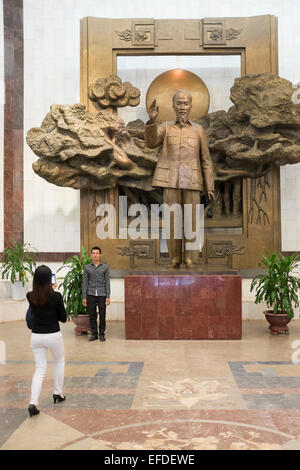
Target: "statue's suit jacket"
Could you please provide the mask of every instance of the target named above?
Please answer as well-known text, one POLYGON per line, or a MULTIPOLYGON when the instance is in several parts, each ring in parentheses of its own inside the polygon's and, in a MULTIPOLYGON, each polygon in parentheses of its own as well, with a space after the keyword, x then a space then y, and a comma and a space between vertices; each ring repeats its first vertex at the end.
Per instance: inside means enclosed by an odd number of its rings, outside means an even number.
POLYGON ((201 125, 194 123, 188 122, 182 127, 174 121, 160 123, 146 124, 145 133, 146 143, 149 148, 153 148, 162 144, 163 146, 155 171, 152 183, 154 187, 174 188, 190 190, 210 191, 214 191, 214 180, 212 163, 204 131, 201 125))

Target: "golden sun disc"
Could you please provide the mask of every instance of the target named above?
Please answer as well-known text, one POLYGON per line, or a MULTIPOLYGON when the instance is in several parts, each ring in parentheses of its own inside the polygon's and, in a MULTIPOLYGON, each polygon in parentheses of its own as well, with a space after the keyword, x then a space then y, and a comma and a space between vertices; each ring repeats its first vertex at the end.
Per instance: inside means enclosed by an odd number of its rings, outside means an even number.
POLYGON ((190 118, 192 121, 204 117, 208 111, 210 103, 210 99, 209 92, 205 84, 197 74, 181 69, 174 69, 161 74, 153 80, 148 89, 146 96, 146 107, 148 112, 154 99, 156 99, 156 103, 159 107, 159 112, 157 120, 159 122, 172 120, 175 118, 175 114, 172 103, 172 98, 175 92, 179 89, 185 89, 191 93, 192 97, 192 108, 190 114, 190 118))

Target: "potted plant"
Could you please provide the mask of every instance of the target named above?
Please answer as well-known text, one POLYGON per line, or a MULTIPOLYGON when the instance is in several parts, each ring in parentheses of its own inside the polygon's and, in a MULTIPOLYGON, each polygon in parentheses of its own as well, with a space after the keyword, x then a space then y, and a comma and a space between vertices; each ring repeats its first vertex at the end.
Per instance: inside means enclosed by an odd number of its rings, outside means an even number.
POLYGON ((4 251, 2 266, 2 279, 10 279, 12 286, 12 296, 13 300, 23 300, 25 297, 25 284, 28 280, 27 274, 33 276, 36 265, 35 261, 32 257, 32 251, 36 250, 28 243, 22 244, 22 245, 15 241, 11 246, 7 247, 4 251))
POLYGON ((269 328, 272 334, 284 333, 288 334, 288 327, 287 325, 294 316, 293 307, 299 307, 298 290, 300 286, 300 279, 295 276, 294 273, 297 263, 298 256, 294 254, 290 256, 279 255, 275 253, 271 255, 267 252, 262 256, 262 260, 258 265, 265 267, 268 272, 255 276, 251 284, 250 291, 256 290, 256 294, 255 303, 266 302, 269 310, 264 312, 267 320, 270 324, 269 328))
POLYGON ((64 277, 62 283, 58 286, 63 288, 63 297, 68 318, 71 318, 76 325, 75 334, 79 335, 83 334, 87 334, 90 329, 89 317, 87 313, 86 307, 83 306, 82 301, 82 287, 83 273, 85 265, 91 263, 91 257, 87 255, 83 245, 81 248, 81 255, 80 259, 76 254, 64 261, 63 265, 56 271, 58 272, 66 267, 69 268, 67 273, 64 277))

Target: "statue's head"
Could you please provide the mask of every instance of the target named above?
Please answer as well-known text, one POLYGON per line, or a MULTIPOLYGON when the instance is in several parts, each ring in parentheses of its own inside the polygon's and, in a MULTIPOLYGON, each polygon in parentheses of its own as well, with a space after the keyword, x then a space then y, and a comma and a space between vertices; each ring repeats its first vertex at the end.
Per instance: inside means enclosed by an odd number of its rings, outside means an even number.
POLYGON ((173 103, 173 108, 176 114, 176 117, 179 122, 179 123, 183 123, 187 121, 189 118, 190 111, 192 107, 192 97, 191 93, 186 90, 182 89, 180 89, 175 92, 172 99, 173 103))

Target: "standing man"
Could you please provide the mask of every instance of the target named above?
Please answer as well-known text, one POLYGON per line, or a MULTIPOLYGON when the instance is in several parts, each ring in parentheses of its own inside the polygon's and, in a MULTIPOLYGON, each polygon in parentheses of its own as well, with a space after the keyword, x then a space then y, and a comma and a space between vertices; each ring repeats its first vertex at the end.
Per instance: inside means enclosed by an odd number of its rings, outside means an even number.
MULTIPOLYGON (((158 160, 151 186, 163 188, 163 202, 170 206, 175 203, 180 204, 192 204, 193 212, 193 231, 195 231, 196 210, 197 204, 200 204, 200 192, 206 193, 210 201, 214 201, 214 180, 212 163, 205 134, 202 126, 189 121, 189 116, 192 106, 192 95, 186 90, 179 89, 173 96, 173 106, 176 116, 176 120, 159 124, 156 123, 159 109, 155 99, 149 108, 149 120, 146 125, 145 131, 146 143, 148 147, 153 148, 162 144, 162 150, 158 160)), ((175 239, 174 232, 174 224, 171 217, 171 239, 167 241, 171 267, 176 268, 183 262, 190 268, 198 262, 199 250, 185 250, 184 242, 184 259, 182 259, 182 239, 175 239)))
POLYGON ((99 337, 100 341, 105 341, 106 317, 106 306, 110 304, 110 283, 109 266, 106 264, 100 261, 101 255, 101 249, 98 247, 93 247, 91 251, 92 263, 86 265, 84 270, 82 287, 83 305, 87 307, 90 321, 91 335, 88 341, 93 341, 98 339, 97 316, 96 306, 98 305, 100 319, 99 328, 99 337))

